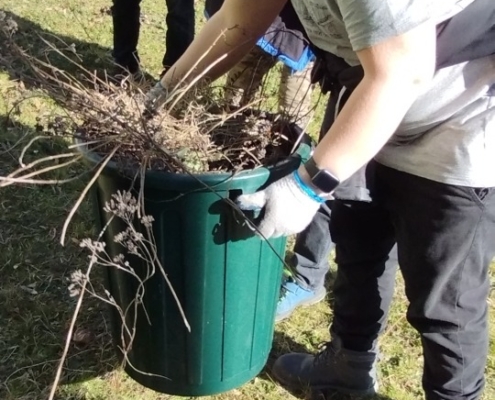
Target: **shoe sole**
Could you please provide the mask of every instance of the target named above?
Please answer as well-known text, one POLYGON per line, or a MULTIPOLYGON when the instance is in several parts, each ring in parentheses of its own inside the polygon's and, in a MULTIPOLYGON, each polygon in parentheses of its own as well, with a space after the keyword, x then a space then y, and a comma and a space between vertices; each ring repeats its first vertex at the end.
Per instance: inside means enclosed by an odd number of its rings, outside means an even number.
POLYGON ((311 390, 324 391, 330 391, 335 392, 340 394, 356 396, 369 396, 376 395, 378 391, 378 382, 372 388, 365 390, 354 390, 346 388, 335 386, 327 386, 323 385, 311 386, 311 390))
POLYGON ((322 293, 315 297, 309 300, 301 302, 298 306, 294 307, 291 311, 287 312, 287 313, 276 316, 275 321, 277 323, 290 317, 295 310, 300 307, 304 307, 303 308, 311 306, 320 302, 324 300, 327 294, 328 293, 325 289, 322 293))
POLYGON ((280 383, 284 386, 293 390, 302 390, 308 387, 312 390, 321 391, 328 391, 326 390, 334 391, 338 393, 347 395, 366 396, 375 395, 378 391, 378 382, 375 382, 375 385, 371 388, 364 390, 354 390, 337 386, 327 385, 310 385, 296 384, 293 382, 288 382, 283 380, 278 377, 276 373, 272 369, 272 376, 280 383))

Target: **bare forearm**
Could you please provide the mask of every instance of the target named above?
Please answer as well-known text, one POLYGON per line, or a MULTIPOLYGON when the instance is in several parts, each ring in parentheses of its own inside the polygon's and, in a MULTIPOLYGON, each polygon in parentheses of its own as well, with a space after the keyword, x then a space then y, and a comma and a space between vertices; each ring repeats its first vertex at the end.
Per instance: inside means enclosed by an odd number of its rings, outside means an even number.
POLYGON ((186 81, 191 81, 201 74, 210 80, 216 79, 232 68, 254 45, 259 37, 263 35, 281 10, 287 0, 225 0, 221 9, 208 21, 185 53, 165 75, 162 80, 163 86, 169 87, 187 75, 186 81))
POLYGON ((365 78, 353 93, 331 128, 315 150, 314 157, 318 165, 331 171, 342 181, 350 176, 375 156, 395 131, 405 114, 417 95, 417 88, 412 84, 408 86, 401 82, 390 81, 385 83, 365 78))
POLYGON ((222 57, 222 59, 204 75, 211 80, 218 78, 230 69, 234 65, 252 48, 256 41, 257 37, 238 26, 228 26, 228 22, 223 19, 221 14, 217 13, 206 24, 201 31, 198 36, 184 54, 166 74, 162 80, 164 86, 169 87, 179 81, 186 73, 194 68, 185 81, 189 81, 198 75, 203 73, 206 69, 222 57))
POLYGON ((386 41, 357 53, 365 72, 363 80, 354 91, 327 134, 315 150, 314 159, 321 168, 329 169, 340 181, 345 180, 374 157, 394 133, 410 107, 424 87, 429 84, 434 74, 436 33, 435 26, 430 24, 423 24, 401 36, 394 37, 386 41))

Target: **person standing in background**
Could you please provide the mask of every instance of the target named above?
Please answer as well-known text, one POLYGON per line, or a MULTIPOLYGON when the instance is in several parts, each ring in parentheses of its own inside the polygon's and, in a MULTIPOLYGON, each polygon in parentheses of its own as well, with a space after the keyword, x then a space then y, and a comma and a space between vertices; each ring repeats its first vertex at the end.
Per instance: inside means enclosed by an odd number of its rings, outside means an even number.
MULTIPOLYGON (((137 49, 140 27, 140 6, 141 0, 113 0, 112 14, 113 24, 113 50, 112 55, 117 66, 113 75, 125 77, 130 74, 135 75, 140 73, 140 61, 137 49)), ((166 50, 162 63, 164 70, 171 66, 180 58, 194 38, 195 26, 195 17, 194 0, 166 0, 167 9, 166 22, 167 29, 165 46, 166 50)))

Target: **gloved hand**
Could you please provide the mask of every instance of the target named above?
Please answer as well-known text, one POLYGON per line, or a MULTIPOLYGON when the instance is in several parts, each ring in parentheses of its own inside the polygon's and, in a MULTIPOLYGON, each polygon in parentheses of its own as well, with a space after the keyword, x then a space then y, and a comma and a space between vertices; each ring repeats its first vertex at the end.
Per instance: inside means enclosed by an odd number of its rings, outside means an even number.
POLYGON ((144 103, 146 110, 152 113, 156 111, 167 99, 169 94, 168 90, 162 84, 160 79, 155 86, 149 90, 145 97, 144 103))
POLYGON ((253 194, 243 195, 239 196, 236 200, 237 205, 244 210, 257 210, 265 208, 265 213, 263 219, 258 227, 258 233, 265 238, 276 237, 299 233, 309 225, 320 206, 326 199, 319 196, 307 185, 303 182, 297 171, 273 183, 263 190, 253 194))

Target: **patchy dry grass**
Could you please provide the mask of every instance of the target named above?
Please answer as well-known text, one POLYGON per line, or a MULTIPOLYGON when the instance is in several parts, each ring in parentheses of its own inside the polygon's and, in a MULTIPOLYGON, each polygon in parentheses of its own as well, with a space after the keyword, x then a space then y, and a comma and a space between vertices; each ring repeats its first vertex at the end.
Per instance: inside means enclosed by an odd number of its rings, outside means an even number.
MULTIPOLYGON (((3 188, 0 193, 0 400, 32 400, 45 399, 51 384, 75 303, 68 293, 68 278, 71 272, 86 265, 86 256, 75 243, 92 233, 93 208, 89 201, 83 204, 70 228, 68 245, 61 247, 58 242, 62 225, 86 179, 79 165, 63 173, 78 179, 64 186, 32 186, 3 188)), ((56 398, 63 400, 141 400, 179 399, 145 389, 126 376, 119 367, 110 338, 107 315, 101 303, 87 299, 77 326, 78 340, 72 345, 65 365, 62 384, 56 398)), ((2 4, 5 10, 13 13, 21 24, 32 31, 32 47, 36 46, 38 32, 56 34, 82 54, 84 63, 95 68, 108 66, 111 38, 111 24, 108 1, 81 2, 69 0, 63 4, 54 0, 35 3, 31 0, 4 0, 2 4)), ((421 398, 420 377, 422 362, 418 336, 403 318, 406 306, 402 282, 398 277, 397 295, 391 313, 389 326, 381 341, 384 357, 380 365, 381 393, 376 399, 415 400, 421 398)), ((56 107, 49 101, 35 97, 36 91, 31 88, 34 97, 22 104, 14 114, 15 124, 7 120, 7 112, 25 85, 6 73, 0 67, 0 172, 10 171, 16 164, 20 148, 10 149, 21 137, 35 134, 36 117, 41 114, 56 112, 56 107)), ((320 343, 328 339, 328 326, 332 316, 330 293, 328 301, 309 308, 298 310, 291 319, 277 325, 273 350, 267 370, 275 357, 288 351, 315 351, 320 343)), ((143 4, 143 24, 140 47, 142 61, 148 72, 156 76, 160 70, 164 31, 163 27, 164 3, 145 0, 143 4)), ((240 388, 221 395, 208 397, 215 400, 240 400, 257 399, 276 400, 301 398, 305 396, 290 393, 272 381, 265 370, 256 379, 240 388)), ((490 352, 484 400, 495 399, 495 330, 492 326, 490 352)), ((65 143, 39 142, 30 150, 34 153, 52 154, 65 143)), ((267 91, 275 100, 277 79, 271 78, 267 91)), ((493 289, 490 301, 491 320, 495 315, 495 295, 493 289)), ((313 133, 317 131, 322 109, 312 127, 313 133)), ((202 20, 202 3, 198 1, 198 21, 202 20)), ((330 276, 327 283, 331 290, 332 281, 330 276)))

